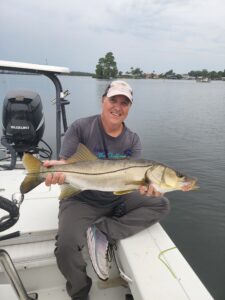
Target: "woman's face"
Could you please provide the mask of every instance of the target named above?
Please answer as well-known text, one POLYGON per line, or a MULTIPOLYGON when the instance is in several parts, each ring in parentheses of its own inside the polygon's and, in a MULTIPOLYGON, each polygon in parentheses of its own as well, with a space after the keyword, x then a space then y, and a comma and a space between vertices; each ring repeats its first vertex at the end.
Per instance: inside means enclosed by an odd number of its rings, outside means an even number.
POLYGON ((113 125, 121 125, 127 117, 131 104, 130 100, 125 96, 123 95, 117 95, 109 98, 107 97, 103 97, 102 106, 102 114, 103 120, 107 122, 108 124, 110 123, 113 125))

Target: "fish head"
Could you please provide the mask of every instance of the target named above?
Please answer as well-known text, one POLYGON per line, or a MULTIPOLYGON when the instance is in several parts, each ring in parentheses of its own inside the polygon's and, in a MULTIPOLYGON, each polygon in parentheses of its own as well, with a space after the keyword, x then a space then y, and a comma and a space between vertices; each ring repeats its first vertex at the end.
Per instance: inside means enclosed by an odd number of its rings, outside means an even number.
POLYGON ((189 177, 181 173, 174 169, 164 165, 159 165, 154 166, 147 171, 146 175, 148 179, 153 185, 156 189, 157 190, 163 193, 177 190, 188 191, 193 190, 198 188, 197 184, 197 179, 192 177, 189 177))

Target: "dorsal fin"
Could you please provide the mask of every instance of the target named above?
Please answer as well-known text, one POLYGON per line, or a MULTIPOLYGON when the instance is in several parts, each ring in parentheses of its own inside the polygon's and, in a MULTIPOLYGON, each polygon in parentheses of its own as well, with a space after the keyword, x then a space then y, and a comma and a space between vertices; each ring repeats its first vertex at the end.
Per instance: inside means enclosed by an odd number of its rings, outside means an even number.
POLYGON ((84 145, 80 143, 78 146, 76 153, 71 156, 66 162, 69 163, 74 163, 82 161, 91 161, 99 159, 84 145))

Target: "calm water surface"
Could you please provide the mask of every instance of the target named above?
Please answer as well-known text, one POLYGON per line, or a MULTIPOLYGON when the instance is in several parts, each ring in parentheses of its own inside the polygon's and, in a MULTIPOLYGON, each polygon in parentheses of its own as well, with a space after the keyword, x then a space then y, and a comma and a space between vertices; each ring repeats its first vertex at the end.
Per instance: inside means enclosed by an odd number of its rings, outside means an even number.
MULTIPOLYGON (((128 80, 134 90, 134 103, 127 121, 127 125, 139 134, 143 143, 144 157, 166 163, 190 175, 197 177, 199 181, 200 190, 186 193, 178 192, 173 192, 167 195, 171 202, 172 210, 169 216, 164 220, 162 224, 197 274, 216 300, 225 300, 225 196, 225 159, 225 136, 224 132, 225 122, 225 82, 198 83, 194 81, 160 80, 128 80)), ((105 87, 108 82, 85 77, 67 77, 61 77, 64 89, 69 89, 71 94, 68 98, 71 103, 67 110, 69 123, 78 118, 99 112, 101 105, 100 99, 105 87)), ((55 109, 50 100, 55 97, 53 84, 43 77, 33 76, 0 75, 0 103, 1 107, 6 92, 12 89, 28 89, 38 92, 42 98, 46 122, 45 139, 55 149, 54 137, 55 127, 55 109)))

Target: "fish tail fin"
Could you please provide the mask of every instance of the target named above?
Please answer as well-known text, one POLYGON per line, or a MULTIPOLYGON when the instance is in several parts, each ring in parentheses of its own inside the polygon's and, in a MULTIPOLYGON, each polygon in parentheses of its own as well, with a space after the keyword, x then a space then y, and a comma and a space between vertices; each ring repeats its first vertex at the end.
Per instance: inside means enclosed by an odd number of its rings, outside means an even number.
POLYGON ((40 169, 42 164, 40 160, 36 158, 32 155, 28 153, 25 153, 23 156, 23 163, 25 167, 28 172, 27 176, 25 178, 21 184, 20 188, 20 192, 23 194, 24 194, 30 191, 44 181, 44 179, 40 177, 40 169))

